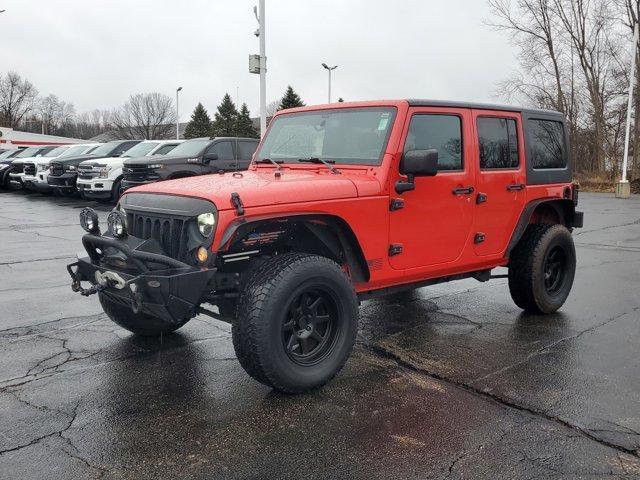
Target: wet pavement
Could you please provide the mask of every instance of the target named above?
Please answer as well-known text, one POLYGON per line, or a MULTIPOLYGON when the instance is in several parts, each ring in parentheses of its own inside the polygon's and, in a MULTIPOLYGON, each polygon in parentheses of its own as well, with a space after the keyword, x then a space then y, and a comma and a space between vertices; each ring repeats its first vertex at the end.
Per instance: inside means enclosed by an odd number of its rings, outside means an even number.
MULTIPOLYGON (((586 227, 575 232, 579 264, 573 291, 562 311, 550 316, 524 315, 511 301, 505 279, 488 282, 461 281, 363 303, 358 345, 342 373, 328 387, 307 396, 280 395, 249 379, 234 358, 229 325, 199 316, 175 334, 156 340, 138 338, 109 322, 94 299, 72 294, 64 267, 81 248, 77 214, 85 201, 3 191, 0 196, 0 479, 61 478, 566 478, 640 478, 640 196, 624 202, 605 194, 581 194, 586 227)), ((97 205, 104 215, 109 207, 97 205)))

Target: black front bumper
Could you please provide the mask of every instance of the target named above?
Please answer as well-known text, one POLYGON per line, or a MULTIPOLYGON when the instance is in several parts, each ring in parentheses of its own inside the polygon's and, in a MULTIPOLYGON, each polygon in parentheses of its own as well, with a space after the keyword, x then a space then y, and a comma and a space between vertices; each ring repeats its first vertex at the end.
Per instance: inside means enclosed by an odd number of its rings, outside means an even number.
POLYGON ((49 175, 47 179, 48 184, 53 188, 59 189, 72 190, 76 190, 77 173, 65 173, 61 175, 55 176, 49 175))
POLYGON ((146 241, 132 237, 122 240, 100 235, 87 234, 83 238, 83 244, 89 255, 66 267, 72 278, 72 289, 85 295, 99 292, 115 301, 128 306, 136 313, 144 313, 163 320, 171 324, 178 324, 196 315, 200 304, 210 289, 209 285, 216 272, 216 268, 197 268, 178 261, 161 253, 153 240, 146 241), (82 282, 90 282, 91 286, 88 290, 81 286, 82 282))

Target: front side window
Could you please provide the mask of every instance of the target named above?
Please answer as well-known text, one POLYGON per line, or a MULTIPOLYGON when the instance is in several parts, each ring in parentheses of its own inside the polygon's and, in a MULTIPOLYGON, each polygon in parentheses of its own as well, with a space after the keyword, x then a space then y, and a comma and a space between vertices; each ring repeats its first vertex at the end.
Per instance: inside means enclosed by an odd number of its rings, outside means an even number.
POLYGON ((517 168, 519 164, 516 122, 514 119, 497 118, 489 117, 481 117, 477 119, 477 126, 480 155, 480 169, 502 169, 517 168))
POLYGON ((231 142, 227 141, 222 141, 216 143, 210 147, 206 153, 217 154, 219 160, 233 160, 234 158, 233 150, 231 142))
POLYGON ((528 123, 531 159, 530 159, 533 169, 567 168, 567 157, 564 131, 564 127, 561 122, 548 120, 535 120, 531 119, 528 123))
POLYGON ((417 114, 412 117, 404 148, 404 152, 412 150, 423 150, 436 149, 438 153, 438 170, 463 170, 462 147, 462 125, 460 116, 435 114, 417 114))
POLYGON ((199 156, 204 150, 211 141, 208 139, 192 139, 182 143, 177 146, 170 152, 172 156, 199 156))
POLYGON ((380 165, 395 116, 395 108, 371 108, 351 108, 313 111, 282 115, 275 118, 265 139, 256 157, 259 161, 268 158, 286 163, 294 163, 311 158, 318 158, 340 164, 369 165, 380 165))

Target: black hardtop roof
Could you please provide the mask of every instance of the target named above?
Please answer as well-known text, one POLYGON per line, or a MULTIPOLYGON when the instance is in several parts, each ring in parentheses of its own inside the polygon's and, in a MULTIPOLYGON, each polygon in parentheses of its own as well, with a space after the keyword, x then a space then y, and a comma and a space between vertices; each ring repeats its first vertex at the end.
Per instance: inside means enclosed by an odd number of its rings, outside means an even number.
POLYGON ((484 103, 480 103, 457 101, 419 99, 407 99, 408 104, 413 107, 426 106, 476 109, 485 110, 494 110, 543 115, 553 115, 563 117, 562 113, 554 110, 550 110, 508 105, 504 105, 484 103))

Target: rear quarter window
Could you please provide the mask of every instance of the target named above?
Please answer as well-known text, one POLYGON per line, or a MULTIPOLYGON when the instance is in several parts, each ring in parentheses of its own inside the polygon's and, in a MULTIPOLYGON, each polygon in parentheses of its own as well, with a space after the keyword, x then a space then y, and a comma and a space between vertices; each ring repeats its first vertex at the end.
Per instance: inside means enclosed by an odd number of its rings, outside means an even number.
POLYGON ((568 159, 564 128, 563 124, 557 121, 530 119, 528 123, 529 132, 528 133, 531 165, 533 169, 563 169, 567 167, 567 159, 568 159))

